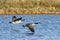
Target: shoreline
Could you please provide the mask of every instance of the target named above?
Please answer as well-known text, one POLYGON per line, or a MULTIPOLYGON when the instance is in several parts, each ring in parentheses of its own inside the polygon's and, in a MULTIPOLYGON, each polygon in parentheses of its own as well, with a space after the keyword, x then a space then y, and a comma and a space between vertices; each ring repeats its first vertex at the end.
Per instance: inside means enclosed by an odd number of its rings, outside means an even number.
POLYGON ((37 13, 39 12, 34 13, 32 12, 33 13, 28 12, 26 13, 22 12, 18 13, 14 12, 6 12, 8 13, 4 12, 0 12, 0 16, 2 14, 60 14, 60 12, 41 12, 37 13))
POLYGON ((14 1, 10 0, 2 0, 4 1, 0 0, 0 14, 60 14, 60 0, 12 0, 14 1))
POLYGON ((45 8, 37 8, 39 9, 35 8, 30 9, 32 8, 27 9, 23 8, 11 8, 9 9, 0 9, 0 14, 60 14, 60 10, 51 9, 45 8))

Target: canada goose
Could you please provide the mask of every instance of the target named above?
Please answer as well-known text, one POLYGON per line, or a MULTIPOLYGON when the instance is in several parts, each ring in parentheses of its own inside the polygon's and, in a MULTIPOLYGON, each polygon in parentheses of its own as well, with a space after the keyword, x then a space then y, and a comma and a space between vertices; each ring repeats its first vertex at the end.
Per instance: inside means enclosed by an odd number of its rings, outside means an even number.
POLYGON ((13 16, 12 18, 12 22, 8 22, 14 24, 22 23, 20 22, 26 20, 21 18, 23 17, 17 18, 15 17, 17 16, 13 16))
POLYGON ((24 27, 28 27, 29 28, 31 32, 35 32, 34 29, 34 25, 36 24, 40 24, 40 22, 35 22, 37 23, 28 23, 25 25, 22 26, 24 27))

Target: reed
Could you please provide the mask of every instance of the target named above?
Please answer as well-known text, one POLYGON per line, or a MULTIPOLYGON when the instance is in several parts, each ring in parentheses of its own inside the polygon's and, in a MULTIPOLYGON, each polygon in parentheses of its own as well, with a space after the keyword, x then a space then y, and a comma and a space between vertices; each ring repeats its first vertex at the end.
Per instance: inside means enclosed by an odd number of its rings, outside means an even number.
POLYGON ((52 12, 60 11, 60 0, 2 0, 4 1, 0 0, 0 10, 4 9, 2 10, 5 11, 8 13, 8 12, 19 13, 44 13, 43 10, 48 13, 54 11, 52 12), (31 11, 33 12, 28 12, 31 11))

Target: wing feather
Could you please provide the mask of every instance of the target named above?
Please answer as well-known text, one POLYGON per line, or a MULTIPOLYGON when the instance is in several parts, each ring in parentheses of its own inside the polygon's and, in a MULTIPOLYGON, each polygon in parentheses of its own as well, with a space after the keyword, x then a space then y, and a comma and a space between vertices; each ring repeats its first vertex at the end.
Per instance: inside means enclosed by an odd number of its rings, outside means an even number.
POLYGON ((33 31, 34 33, 34 26, 33 26, 29 24, 28 27, 32 33, 33 31))

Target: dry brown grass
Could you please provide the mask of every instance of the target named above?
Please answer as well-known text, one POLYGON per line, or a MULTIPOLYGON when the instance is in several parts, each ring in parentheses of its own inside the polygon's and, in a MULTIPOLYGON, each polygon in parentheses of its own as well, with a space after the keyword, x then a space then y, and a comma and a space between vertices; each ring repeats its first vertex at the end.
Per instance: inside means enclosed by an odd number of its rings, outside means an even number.
POLYGON ((49 13, 49 14, 53 13, 54 14, 55 13, 56 14, 60 13, 60 0, 0 0, 0 14, 33 14, 31 13, 36 14, 38 14, 47 13, 45 14, 49 13))

